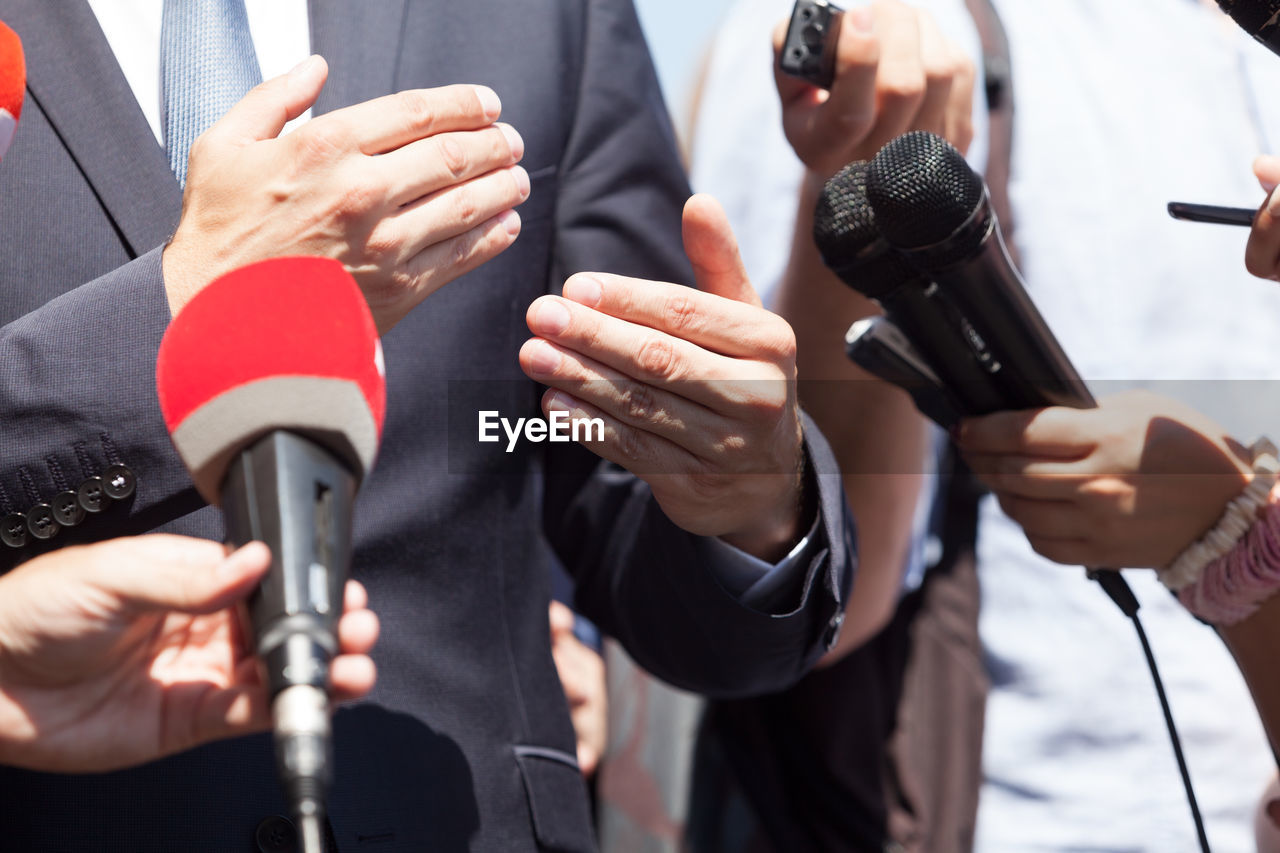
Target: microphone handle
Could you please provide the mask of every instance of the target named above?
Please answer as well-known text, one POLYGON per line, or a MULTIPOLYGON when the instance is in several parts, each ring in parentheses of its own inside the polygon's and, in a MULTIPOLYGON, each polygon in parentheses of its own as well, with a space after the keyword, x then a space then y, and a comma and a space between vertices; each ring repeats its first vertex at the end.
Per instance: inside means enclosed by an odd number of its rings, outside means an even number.
POLYGON ((906 282, 878 299, 889 318, 917 348, 945 386, 960 403, 964 416, 985 415, 1007 408, 1005 398, 995 381, 999 363, 993 363, 981 339, 966 333, 973 330, 967 320, 927 278, 906 282))
POLYGON ((284 430, 272 432, 241 452, 229 467, 221 496, 228 540, 236 547, 254 540, 266 542, 272 553, 272 568, 247 603, 257 653, 263 661, 267 683, 273 697, 287 687, 302 684, 328 688, 328 662, 337 652, 337 623, 342 613, 344 589, 351 561, 353 504, 357 485, 356 478, 334 454, 312 440, 284 430))
POLYGON ((1001 409, 1023 409, 1057 405, 1088 409, 1095 405, 1094 399, 1029 296, 1009 256, 993 213, 989 231, 978 254, 959 262, 931 270, 930 275, 943 293, 972 324, 998 358, 1001 366, 992 376, 1004 395, 1001 409))
POLYGON ((241 452, 230 465, 221 494, 228 539, 236 547, 253 540, 264 541, 272 551, 272 568, 248 601, 246 613, 271 697, 277 773, 297 825, 301 828, 305 853, 320 853, 319 832, 324 823, 326 798, 333 781, 333 754, 328 687, 329 663, 338 652, 337 625, 343 609, 344 589, 351 561, 353 504, 358 482, 350 470, 322 445, 294 433, 276 430, 241 452))

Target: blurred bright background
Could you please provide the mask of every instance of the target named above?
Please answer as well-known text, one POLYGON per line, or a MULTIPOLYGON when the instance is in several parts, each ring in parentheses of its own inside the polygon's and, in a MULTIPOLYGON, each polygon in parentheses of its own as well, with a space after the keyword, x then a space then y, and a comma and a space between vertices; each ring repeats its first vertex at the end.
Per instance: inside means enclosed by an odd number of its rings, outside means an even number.
POLYGON ((678 127, 683 131, 689 88, 696 74, 716 26, 727 11, 731 0, 634 0, 652 52, 667 102, 678 127))

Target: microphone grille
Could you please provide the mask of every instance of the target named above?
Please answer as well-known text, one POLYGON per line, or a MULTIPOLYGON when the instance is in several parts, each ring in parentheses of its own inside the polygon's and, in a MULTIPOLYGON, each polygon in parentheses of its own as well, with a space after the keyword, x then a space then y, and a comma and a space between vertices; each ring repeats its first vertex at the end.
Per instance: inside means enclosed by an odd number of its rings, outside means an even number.
POLYGON ((814 240, 827 267, 837 268, 857 261, 859 255, 881 237, 866 191, 868 164, 864 161, 857 161, 846 166, 826 182, 815 209, 813 229, 814 240))
POLYGON ((902 249, 915 249, 933 245, 947 238, 972 215, 984 197, 984 183, 956 149, 939 136, 923 131, 914 131, 895 138, 884 146, 869 165, 866 191, 876 216, 880 231, 889 242, 902 249))
POLYGON ((1230 17, 1251 36, 1258 36, 1260 31, 1280 12, 1280 0, 1218 0, 1218 4, 1226 14, 1230 17))

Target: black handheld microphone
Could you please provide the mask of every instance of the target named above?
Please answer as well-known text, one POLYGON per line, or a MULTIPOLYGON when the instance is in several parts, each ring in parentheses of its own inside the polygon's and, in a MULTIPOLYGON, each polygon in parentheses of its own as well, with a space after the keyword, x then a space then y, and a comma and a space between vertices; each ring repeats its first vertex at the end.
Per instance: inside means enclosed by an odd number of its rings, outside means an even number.
MULTIPOLYGON (((995 375, 1008 394, 1005 408, 1018 409, 1057 405, 1088 409, 1096 403, 1031 300, 1007 252, 984 181, 968 165, 960 153, 939 136, 916 130, 889 142, 870 163, 866 190, 885 237, 917 266, 926 271, 986 339, 1003 364, 995 375)), ((1137 612, 1139 603, 1120 572, 1102 569, 1087 572, 1135 626, 1155 684, 1202 850, 1209 851, 1207 838, 1163 685, 1137 612)))
POLYGON ((1031 300, 1009 256, 985 184, 956 149, 940 137, 924 131, 913 131, 888 142, 870 163, 866 190, 881 232, 908 260, 931 278, 975 328, 1001 365, 992 375, 1004 393, 1003 409, 1022 409, 1053 405, 1093 407, 1094 399, 1031 300))
POLYGON ((907 336, 958 403, 963 415, 987 414, 1006 407, 991 374, 999 367, 970 323, 944 297, 935 284, 912 265, 882 237, 866 191, 868 165, 860 160, 845 167, 826 182, 815 209, 813 235, 825 265, 850 287, 880 305, 895 326, 907 336))
POLYGON ((278 774, 297 822, 304 852, 321 853, 326 795, 333 777, 328 685, 329 663, 339 650, 337 631, 352 554, 352 514, 357 485, 374 461, 385 411, 385 389, 377 331, 360 290, 337 261, 317 258, 281 258, 243 267, 209 284, 180 311, 164 335, 157 362, 157 392, 174 443, 202 497, 222 508, 229 540, 237 546, 256 539, 271 547, 272 567, 248 602, 249 624, 271 698, 278 774))
POLYGON ((1216 0, 1221 9, 1252 37, 1276 53, 1280 55, 1280 0, 1216 0))

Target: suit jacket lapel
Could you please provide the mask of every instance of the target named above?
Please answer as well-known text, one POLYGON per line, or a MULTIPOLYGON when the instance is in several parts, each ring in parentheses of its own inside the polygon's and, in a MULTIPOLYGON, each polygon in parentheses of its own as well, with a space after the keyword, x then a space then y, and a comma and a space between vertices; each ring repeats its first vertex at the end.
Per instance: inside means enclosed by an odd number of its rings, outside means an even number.
POLYGON ((349 0, 309 0, 309 10, 312 52, 324 56, 330 67, 329 79, 313 111, 319 114, 393 92, 396 88, 395 73, 403 32, 406 0, 366 0, 360 3, 349 0))
POLYGON ((181 209, 181 190, 88 4, 80 0, 0 0, 0 15, 22 38, 28 73, 28 94, 46 115, 82 171, 135 257, 165 242, 176 225, 181 209))

